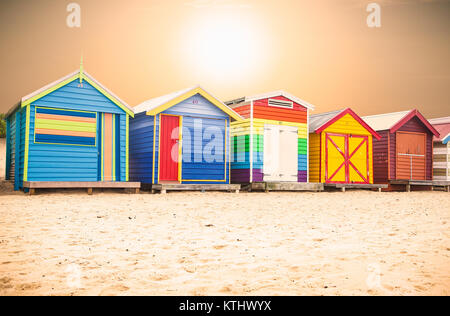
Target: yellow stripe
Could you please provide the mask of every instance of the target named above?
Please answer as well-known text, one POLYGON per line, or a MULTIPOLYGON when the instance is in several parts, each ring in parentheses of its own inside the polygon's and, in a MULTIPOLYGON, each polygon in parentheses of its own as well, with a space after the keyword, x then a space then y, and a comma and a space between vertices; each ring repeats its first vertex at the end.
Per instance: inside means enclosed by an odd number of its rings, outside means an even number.
POLYGON ((86 126, 81 126, 73 125, 75 126, 68 125, 50 124, 38 121, 35 128, 40 129, 60 130, 67 131, 91 132, 94 133, 96 132, 96 125, 86 126))
POLYGON ((112 165, 112 175, 113 181, 116 181, 115 167, 116 159, 115 159, 116 154, 115 147, 116 143, 115 138, 115 114, 112 114, 112 153, 113 162, 112 165))
POLYGON ((129 115, 126 114, 126 181, 129 181, 129 115))
POLYGON ((183 118, 181 115, 179 118, 179 160, 178 181, 181 182, 182 178, 182 130, 183 118))
POLYGON ((25 140, 25 147, 24 166, 24 172, 23 181, 27 181, 28 174, 28 170, 29 150, 29 144, 30 124, 30 111, 31 105, 28 105, 26 111, 26 121, 25 140))

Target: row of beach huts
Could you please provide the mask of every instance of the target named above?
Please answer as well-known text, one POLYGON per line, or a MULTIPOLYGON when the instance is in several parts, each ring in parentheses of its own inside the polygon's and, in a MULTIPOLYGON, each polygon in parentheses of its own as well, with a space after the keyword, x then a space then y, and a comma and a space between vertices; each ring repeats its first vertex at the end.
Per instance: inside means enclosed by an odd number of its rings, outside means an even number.
POLYGON ((87 73, 82 68, 22 98, 7 114, 6 180, 13 182, 15 190, 23 190, 32 194, 39 188, 86 188, 90 194, 94 188, 124 188, 139 191, 140 187, 164 193, 171 190, 205 191, 210 190, 237 191, 242 189, 253 190, 321 191, 327 188, 341 189, 356 188, 386 190, 432 189, 438 187, 448 190, 450 183, 450 117, 428 120, 417 110, 361 117, 349 108, 327 113, 313 114, 314 106, 286 92, 279 91, 223 102, 199 86, 149 100, 132 108, 87 73))

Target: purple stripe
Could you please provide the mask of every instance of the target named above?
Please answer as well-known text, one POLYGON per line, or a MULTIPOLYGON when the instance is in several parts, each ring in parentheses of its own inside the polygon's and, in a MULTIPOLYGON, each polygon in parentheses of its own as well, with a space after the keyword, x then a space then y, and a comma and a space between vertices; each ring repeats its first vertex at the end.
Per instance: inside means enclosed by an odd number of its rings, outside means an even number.
POLYGON ((253 169, 253 182, 263 182, 264 178, 263 170, 261 169, 253 169))
POLYGON ((234 183, 249 183, 250 181, 250 170, 248 169, 232 169, 231 172, 231 182, 234 183))
POLYGON ((307 171, 298 171, 298 182, 303 182, 303 183, 307 182, 307 171))

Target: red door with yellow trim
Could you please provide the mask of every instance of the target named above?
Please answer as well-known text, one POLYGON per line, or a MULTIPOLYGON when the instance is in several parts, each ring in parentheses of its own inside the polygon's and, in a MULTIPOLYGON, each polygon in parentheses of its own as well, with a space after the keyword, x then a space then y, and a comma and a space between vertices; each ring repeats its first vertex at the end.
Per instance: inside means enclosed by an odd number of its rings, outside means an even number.
POLYGON ((369 146, 369 140, 368 136, 359 136, 343 134, 338 134, 326 133, 325 152, 325 179, 326 183, 345 183, 366 184, 370 184, 369 146))
POLYGON ((178 116, 161 115, 160 140, 160 181, 179 181, 179 146, 180 138, 179 140, 180 117, 178 116))

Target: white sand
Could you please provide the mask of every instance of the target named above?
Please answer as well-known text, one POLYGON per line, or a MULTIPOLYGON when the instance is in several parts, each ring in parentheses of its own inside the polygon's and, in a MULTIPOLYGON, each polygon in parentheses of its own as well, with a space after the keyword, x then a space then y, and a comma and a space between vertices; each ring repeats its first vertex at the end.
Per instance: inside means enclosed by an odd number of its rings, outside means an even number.
POLYGON ((13 194, 0 191, 0 294, 75 295, 295 295, 412 295, 450 295, 450 194, 441 192, 385 193, 361 192, 333 193, 272 193, 268 194, 186 193, 162 195, 112 193, 96 193, 91 197, 80 191, 45 193, 30 197, 21 193, 13 194))

